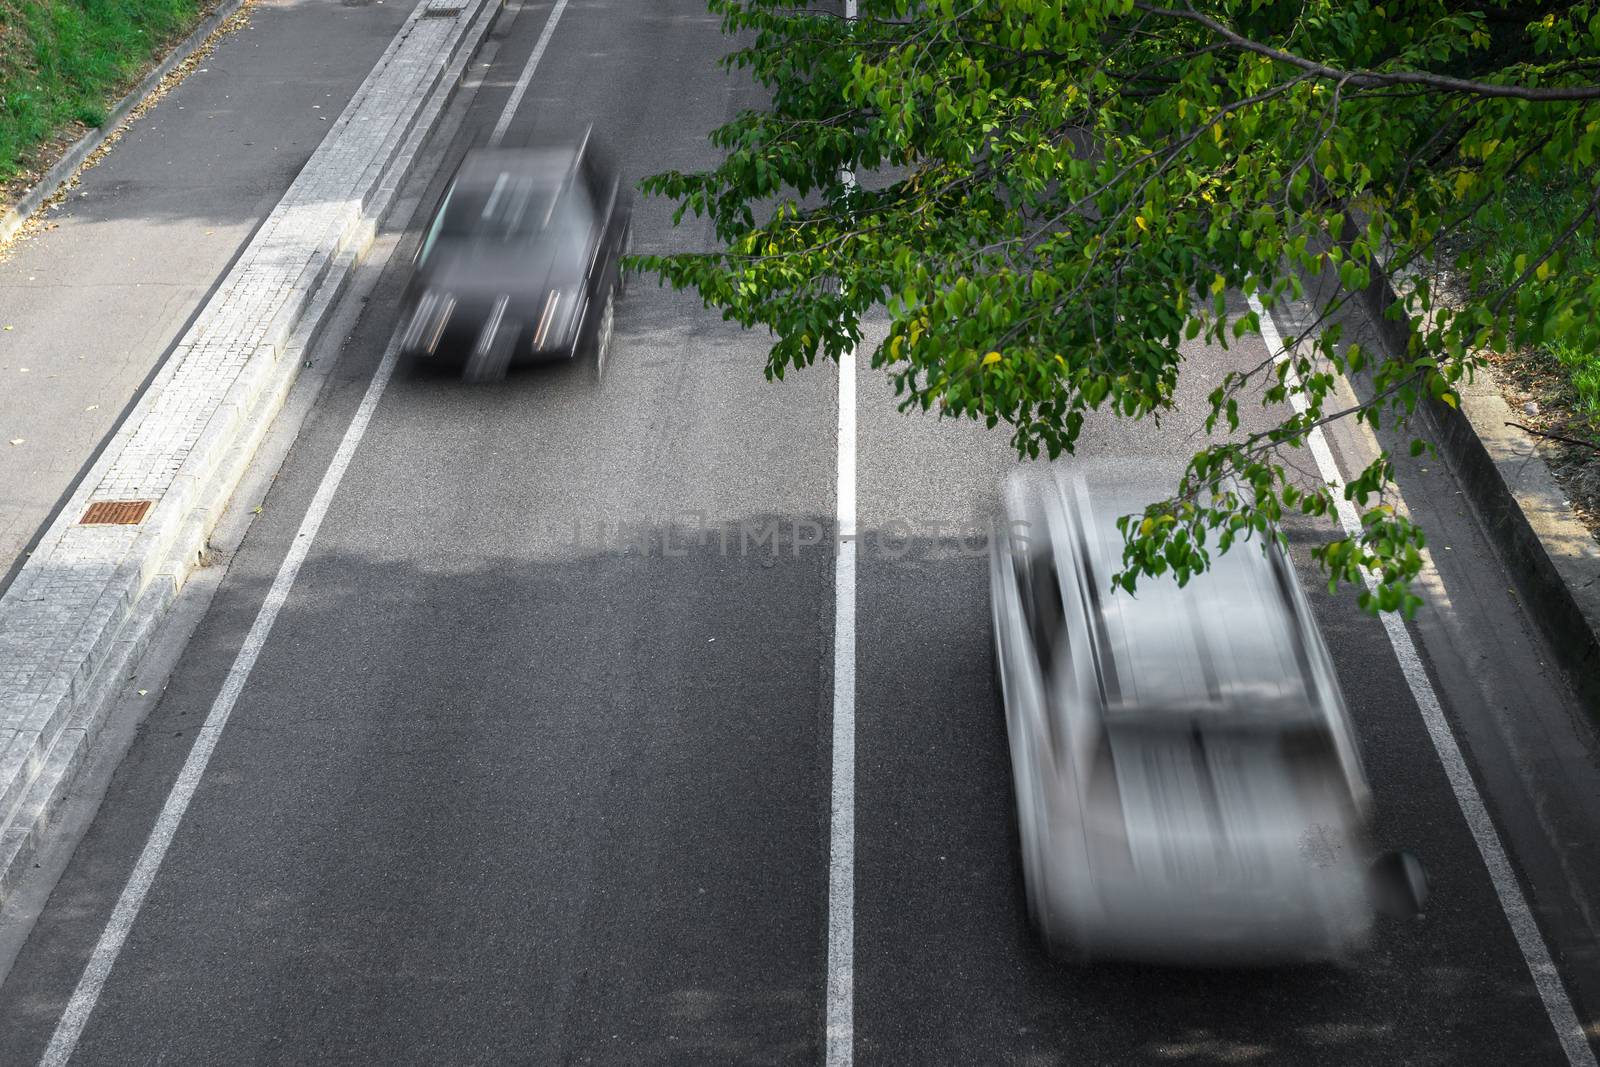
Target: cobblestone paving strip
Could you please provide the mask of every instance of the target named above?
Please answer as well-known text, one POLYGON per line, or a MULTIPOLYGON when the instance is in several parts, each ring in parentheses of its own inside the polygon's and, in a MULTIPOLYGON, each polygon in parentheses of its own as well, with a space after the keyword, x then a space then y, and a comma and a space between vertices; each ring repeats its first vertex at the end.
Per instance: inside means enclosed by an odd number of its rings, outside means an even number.
POLYGON ((295 376, 294 360, 281 359, 296 331, 328 308, 327 287, 341 283, 433 121, 498 9, 500 0, 463 0, 455 17, 423 16, 434 3, 421 2, 184 336, 131 415, 51 527, 0 602, 0 902, 10 886, 12 867, 28 852, 96 732, 103 699, 194 565, 260 434, 295 376), (154 500, 138 525, 82 525, 77 521, 94 501, 154 500))

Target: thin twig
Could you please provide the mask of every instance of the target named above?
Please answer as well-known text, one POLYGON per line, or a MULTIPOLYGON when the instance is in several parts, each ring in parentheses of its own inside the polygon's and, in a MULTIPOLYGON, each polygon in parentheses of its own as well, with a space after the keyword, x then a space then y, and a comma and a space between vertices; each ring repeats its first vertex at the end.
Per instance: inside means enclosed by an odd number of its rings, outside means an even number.
POLYGON ((1600 443, 1593 441, 1588 441, 1564 435, 1541 430, 1513 421, 1507 421, 1505 425, 1523 430, 1531 435, 1591 449, 1600 453, 1600 443))

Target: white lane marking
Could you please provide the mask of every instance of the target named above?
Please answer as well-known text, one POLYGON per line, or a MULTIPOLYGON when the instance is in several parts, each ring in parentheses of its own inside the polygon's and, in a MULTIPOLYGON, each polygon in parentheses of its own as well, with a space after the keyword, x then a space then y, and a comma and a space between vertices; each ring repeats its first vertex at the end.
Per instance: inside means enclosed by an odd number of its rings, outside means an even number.
POLYGON ((528 88, 535 70, 551 38, 568 0, 557 0, 548 17, 546 23, 524 68, 521 73, 490 137, 490 146, 498 145, 505 134, 528 88))
POLYGON ((354 453, 363 436, 394 367, 398 344, 392 340, 321 482, 291 546, 192 747, 135 866, 41 1060, 42 1067, 57 1067, 68 1062, 204 773, 222 733, 304 561, 354 453))
POLYGON ((826 1013, 826 1067, 849 1067, 853 1057, 853 962, 856 614, 856 351, 852 349, 840 356, 837 483, 837 522, 835 578, 834 683, 830 839, 828 959, 826 1013))
MULTIPOLYGON (((40 1061, 41 1067, 65 1067, 72 1055, 204 773, 222 733, 277 618, 396 366, 399 348, 398 333, 391 340, 315 494, 258 613, 190 751, 146 843, 40 1061)), ((558 0, 535 50, 517 83, 525 89, 566 0, 558 0)), ((507 126, 523 94, 520 90, 507 102, 496 129, 507 126)))
MULTIPOLYGON (((1419 709, 1459 807, 1485 863, 1495 892, 1571 1067, 1597 1067, 1595 1057, 1518 882, 1501 841, 1450 728, 1408 630, 1397 613, 1383 613, 1382 622, 1401 669, 1419 709)), ((1335 489, 1338 518, 1348 536, 1358 537, 1362 528, 1355 506, 1341 495, 1344 483, 1320 426, 1309 435, 1308 443, 1322 478, 1335 489)), ((1279 363, 1289 358, 1274 321, 1253 294, 1248 304, 1260 319, 1262 338, 1279 363)), ((1305 411, 1305 399, 1297 392, 1291 394, 1296 411, 1305 411)), ((1376 578, 1370 574, 1364 576, 1369 589, 1376 587, 1376 578)), ((1289 373, 1291 387, 1297 383, 1291 366, 1289 373)))
MULTIPOLYGON (((828 959, 826 1004, 825 1067, 850 1067, 853 1061, 853 1005, 855 718, 857 522, 856 501, 856 349, 854 345, 840 357, 837 469, 834 674, 830 835, 828 959)), ((839 172, 847 194, 857 186, 853 169, 843 168, 839 172)), ((855 0, 846 0, 846 18, 855 18, 855 0)))

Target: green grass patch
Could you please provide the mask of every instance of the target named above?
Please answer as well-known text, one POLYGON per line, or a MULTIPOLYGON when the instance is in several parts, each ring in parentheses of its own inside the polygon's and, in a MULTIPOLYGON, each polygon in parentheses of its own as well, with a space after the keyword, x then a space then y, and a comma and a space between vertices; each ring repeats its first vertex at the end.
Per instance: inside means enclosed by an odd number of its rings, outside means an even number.
MULTIPOLYGON (((1503 217, 1474 227, 1474 237, 1483 241, 1485 261, 1492 282, 1497 287, 1507 285, 1517 277, 1516 262, 1522 256, 1524 265, 1535 262, 1566 229, 1589 199, 1589 191, 1580 184, 1523 182, 1513 185, 1502 203, 1503 217)), ((1549 337, 1542 344, 1528 347, 1522 357, 1541 364, 1536 369, 1559 374, 1570 386, 1575 414, 1593 426, 1600 427, 1600 353, 1590 344, 1549 337)), ((1600 227, 1592 217, 1564 246, 1560 270, 1592 278, 1600 269, 1600 227)), ((1532 325, 1514 324, 1519 334, 1530 336, 1536 333, 1532 325)))
POLYGON ((36 162, 32 154, 74 122, 93 127, 104 122, 110 105, 135 84, 140 76, 174 40, 193 28, 206 5, 200 0, 0 0, 0 184, 14 177, 23 167, 36 162))

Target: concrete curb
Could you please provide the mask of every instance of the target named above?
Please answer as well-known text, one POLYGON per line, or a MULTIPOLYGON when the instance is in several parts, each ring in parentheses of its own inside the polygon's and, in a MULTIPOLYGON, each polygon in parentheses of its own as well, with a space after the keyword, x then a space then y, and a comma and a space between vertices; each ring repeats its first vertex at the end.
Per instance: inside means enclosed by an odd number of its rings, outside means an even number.
MULTIPOLYGON (((64 798, 104 723, 123 681, 133 673, 190 573, 202 563, 209 533, 258 446, 272 424, 298 375, 286 374, 258 400, 249 422, 218 469, 212 488, 216 506, 195 508, 177 537, 172 556, 161 567, 123 623, 123 630, 95 677, 94 684, 69 719, 47 760, 0 839, 0 903, 7 899, 52 822, 55 809, 64 798)), ((329 310, 342 294, 351 272, 370 247, 376 230, 370 226, 343 256, 341 266, 318 291, 313 311, 307 314, 284 352, 285 362, 297 369, 304 353, 315 343, 329 310)))
MULTIPOLYGON (((305 264, 284 303, 249 350, 227 352, 226 366, 237 372, 194 440, 157 432, 159 468, 169 464, 173 475, 144 522, 137 527, 93 528, 75 524, 85 505, 116 480, 119 458, 132 454, 150 471, 146 419, 161 419, 164 403, 185 390, 179 374, 191 358, 205 366, 215 353, 198 340, 185 352, 188 335, 142 396, 134 413, 82 482, 0 604, 0 679, 17 690, 0 698, 0 903, 15 885, 93 743, 121 684, 137 663, 190 572, 203 563, 207 538, 296 380, 303 358, 375 232, 440 113, 463 79, 465 69, 501 10, 502 0, 468 0, 459 32, 436 68, 394 58, 406 70, 427 71, 418 102, 392 128, 392 148, 367 163, 355 160, 366 195, 312 218, 312 226, 328 240, 305 264), (81 561, 70 553, 50 564, 44 551, 88 530, 91 553, 81 561), (70 641, 41 642, 35 635, 61 623, 63 615, 74 629, 70 641)), ((230 273, 193 330, 200 339, 208 328, 244 342, 251 331, 234 327, 230 273)), ((372 88, 371 74, 328 137, 345 128, 361 100, 383 100, 391 89, 372 88)), ((261 252, 271 266, 294 270, 282 239, 268 236, 261 252)), ((435 0, 423 0, 396 39, 395 49, 435 0)), ((347 158, 337 144, 332 156, 347 158)))
POLYGON ((0 247, 10 241, 39 207, 72 181, 89 157, 118 133, 132 111, 142 103, 168 74, 187 59, 245 4, 246 0, 222 0, 209 16, 169 54, 167 58, 118 103, 100 127, 87 133, 75 143, 17 203, 0 216, 0 247))
MULTIPOLYGON (((1600 722, 1600 548, 1587 528, 1574 517, 1564 494, 1538 451, 1538 441, 1505 425, 1515 418, 1489 374, 1461 386, 1459 409, 1426 397, 1419 405, 1440 449, 1454 469, 1487 534, 1554 653, 1562 672, 1592 717, 1600 722)), ((1414 327, 1408 316, 1394 314, 1399 298, 1389 278, 1380 272, 1359 298, 1389 353, 1405 353, 1414 327)))

